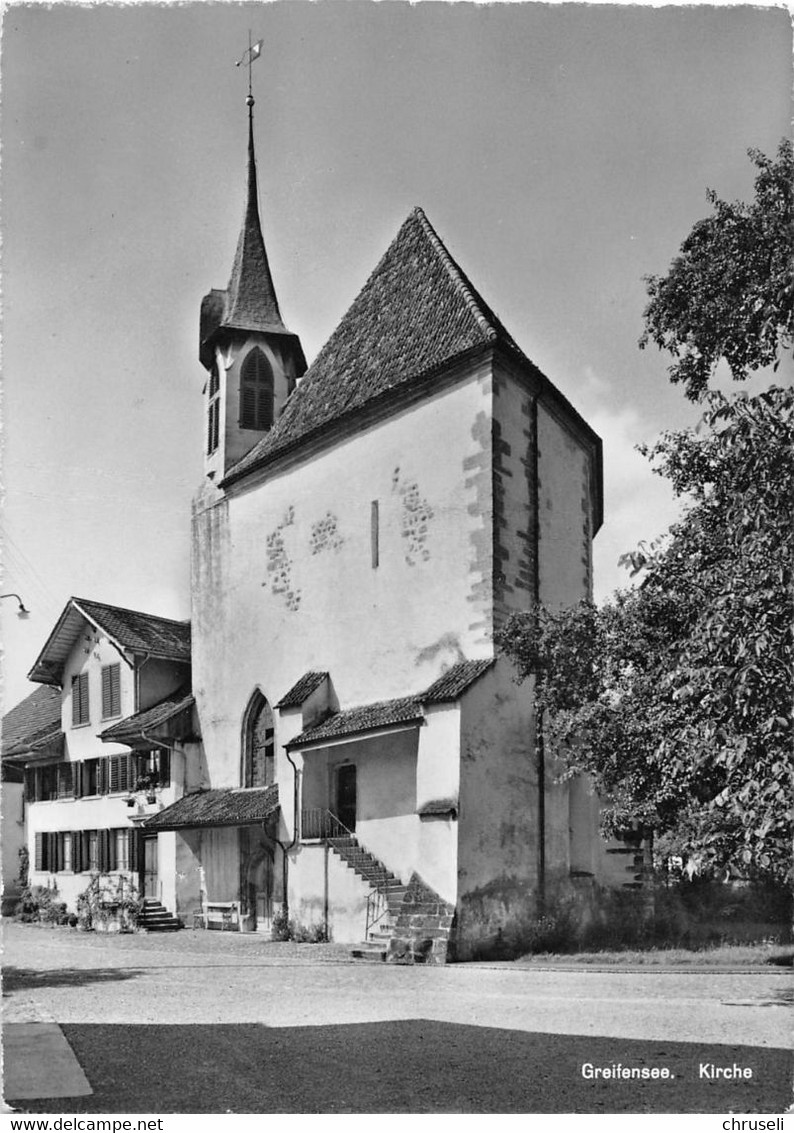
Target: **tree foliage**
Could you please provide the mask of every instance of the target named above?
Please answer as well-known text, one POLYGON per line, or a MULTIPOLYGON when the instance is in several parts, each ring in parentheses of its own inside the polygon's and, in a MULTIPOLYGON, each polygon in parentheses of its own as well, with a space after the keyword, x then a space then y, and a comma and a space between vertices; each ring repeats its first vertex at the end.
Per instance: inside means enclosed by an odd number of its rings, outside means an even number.
POLYGON ((695 224, 666 276, 650 276, 645 279, 649 302, 644 313, 645 331, 640 341, 641 348, 651 341, 674 357, 668 371, 673 382, 683 384, 686 396, 695 401, 703 396, 718 362, 724 358, 736 380, 744 380, 750 372, 776 364, 782 351, 790 351, 794 342, 794 276, 790 244, 794 227, 794 166, 791 143, 784 139, 774 160, 754 149, 748 152, 758 171, 755 183, 755 200, 750 204, 723 201, 711 190, 706 194, 714 213, 695 224))
POLYGON ((587 602, 564 610, 537 609, 511 617, 497 643, 515 661, 521 679, 532 674, 547 736, 571 772, 588 771, 606 801, 605 826, 614 832, 636 822, 665 835, 667 844, 701 865, 732 866, 781 878, 790 875, 794 661, 792 646, 792 501, 794 497, 794 392, 777 386, 751 397, 742 391, 728 398, 706 386, 717 361, 724 356, 737 379, 775 360, 792 341, 792 285, 788 228, 783 233, 782 216, 791 214, 791 146, 782 145, 776 163, 752 153, 759 170, 754 206, 715 204, 715 217, 696 225, 666 279, 650 280, 645 335, 673 353, 672 381, 684 382, 687 396, 701 401, 705 412, 699 428, 665 433, 654 446, 642 450, 685 502, 683 517, 660 539, 622 557, 642 584, 618 593, 599 609, 587 602))

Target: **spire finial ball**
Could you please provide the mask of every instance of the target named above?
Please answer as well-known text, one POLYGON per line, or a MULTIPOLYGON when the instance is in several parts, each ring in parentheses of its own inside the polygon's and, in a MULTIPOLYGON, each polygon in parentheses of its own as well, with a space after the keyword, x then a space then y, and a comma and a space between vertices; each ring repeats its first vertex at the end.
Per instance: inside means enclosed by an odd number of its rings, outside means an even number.
POLYGON ((246 104, 249 108, 254 106, 255 102, 254 98, 249 94, 246 99, 246 104))

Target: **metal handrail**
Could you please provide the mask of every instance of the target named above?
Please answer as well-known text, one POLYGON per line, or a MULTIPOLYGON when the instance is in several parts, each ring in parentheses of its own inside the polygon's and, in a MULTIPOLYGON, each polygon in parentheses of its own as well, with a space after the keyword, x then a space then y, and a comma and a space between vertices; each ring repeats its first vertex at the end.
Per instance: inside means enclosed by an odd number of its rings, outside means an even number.
MULTIPOLYGON (((306 808, 301 811, 301 839, 312 838, 327 842, 334 838, 347 837, 354 839, 358 846, 367 853, 366 848, 359 841, 355 833, 349 829, 327 808, 306 808)), ((367 897, 367 903, 365 929, 365 939, 368 938, 370 929, 384 918, 388 912, 388 885, 384 883, 368 881, 371 891, 367 897)))
POLYGON ((345 837, 355 838, 355 833, 347 828, 332 812, 325 808, 309 808, 301 810, 301 840, 308 838, 323 840, 332 838, 345 837))

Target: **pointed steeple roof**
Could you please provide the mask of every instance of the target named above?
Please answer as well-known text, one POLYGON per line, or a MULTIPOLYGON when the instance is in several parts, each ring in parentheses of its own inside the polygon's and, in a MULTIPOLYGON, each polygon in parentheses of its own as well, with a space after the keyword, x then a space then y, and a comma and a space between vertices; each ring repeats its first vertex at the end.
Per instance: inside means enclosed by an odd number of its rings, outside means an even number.
MULTIPOLYGON (((212 346, 218 332, 224 329, 285 335, 293 339, 300 349, 297 337, 284 325, 279 309, 262 233, 258 204, 257 178, 253 132, 253 99, 249 97, 249 122, 247 188, 243 220, 227 290, 213 289, 202 299, 199 338, 199 356, 203 365, 209 369, 213 355, 212 346)), ((301 369, 306 368, 300 351, 301 369)))
POLYGON ((288 333, 281 318, 266 252, 259 215, 256 168, 253 133, 253 110, 249 104, 248 171, 245 210, 231 274, 226 293, 226 304, 221 326, 237 329, 288 333))
POLYGON ((526 361, 518 346, 451 256, 422 210, 415 207, 359 294, 289 399, 275 427, 229 472, 227 479, 233 480, 302 440, 326 428, 328 424, 396 388, 430 373, 458 357, 499 342, 526 361))

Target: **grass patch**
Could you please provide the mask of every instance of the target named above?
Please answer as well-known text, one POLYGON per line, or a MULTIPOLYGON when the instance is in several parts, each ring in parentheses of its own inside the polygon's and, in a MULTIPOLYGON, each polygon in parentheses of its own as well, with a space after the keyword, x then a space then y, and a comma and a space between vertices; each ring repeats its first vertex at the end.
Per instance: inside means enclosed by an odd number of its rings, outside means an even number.
POLYGON ((676 947, 640 948, 562 953, 556 952, 534 953, 520 957, 517 962, 525 964, 550 965, 554 964, 584 966, 666 966, 727 967, 740 966, 788 968, 794 966, 794 945, 756 944, 723 944, 694 949, 676 947))

